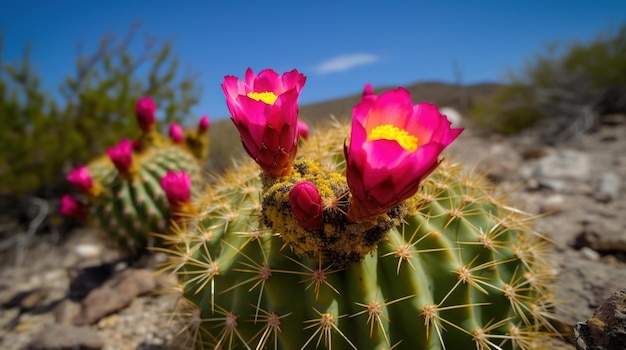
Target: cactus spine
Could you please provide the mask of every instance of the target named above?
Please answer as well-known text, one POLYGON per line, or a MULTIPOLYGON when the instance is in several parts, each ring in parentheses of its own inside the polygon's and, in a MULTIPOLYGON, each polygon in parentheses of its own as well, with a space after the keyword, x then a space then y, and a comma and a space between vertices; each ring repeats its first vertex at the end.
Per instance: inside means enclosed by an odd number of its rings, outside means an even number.
POLYGON ((168 250, 172 258, 166 268, 180 276, 181 315, 185 315, 192 344, 201 349, 314 349, 531 349, 548 333, 552 301, 546 241, 531 229, 531 218, 494 197, 492 188, 482 176, 464 172, 459 164, 444 162, 423 182, 420 191, 376 221, 357 224, 344 221, 347 202, 342 148, 346 133, 340 126, 312 137, 304 143, 290 175, 278 180, 268 180, 251 161, 244 162, 216 179, 196 205, 200 215, 176 226, 168 250), (303 229, 295 219, 287 197, 294 185, 305 180, 316 185, 323 204, 323 230, 303 229), (355 231, 376 232, 369 241, 343 237, 356 224, 355 231))

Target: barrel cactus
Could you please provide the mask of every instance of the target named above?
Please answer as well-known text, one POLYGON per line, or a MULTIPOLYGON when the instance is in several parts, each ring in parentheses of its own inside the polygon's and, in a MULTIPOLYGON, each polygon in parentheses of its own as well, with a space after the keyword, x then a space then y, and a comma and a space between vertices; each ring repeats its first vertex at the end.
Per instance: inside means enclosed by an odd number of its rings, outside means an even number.
MULTIPOLYGON (((168 229, 174 203, 168 200, 168 188, 162 188, 163 178, 170 172, 174 173, 183 172, 189 176, 188 192, 201 185, 201 161, 206 154, 208 117, 202 118, 197 129, 188 133, 187 139, 192 142, 184 142, 181 129, 181 139, 164 137, 155 127, 155 104, 148 96, 139 100, 136 105, 136 118, 143 133, 134 141, 123 139, 115 146, 107 149, 106 155, 97 158, 69 173, 67 178, 79 191, 79 199, 75 199, 72 203, 83 205, 72 211, 61 205, 66 214, 77 214, 91 219, 122 249, 133 252, 144 247, 153 232, 163 232, 168 229)), ((65 201, 69 200, 66 195, 65 201)))
POLYGON ((399 88, 376 97, 368 87, 361 102, 355 107, 351 133, 342 124, 311 136, 298 147, 297 112, 296 100, 305 78, 295 71, 279 75, 268 69, 257 75, 247 71, 245 83, 228 76, 223 84, 229 107, 251 160, 243 162, 215 179, 202 196, 188 205, 198 214, 178 223, 166 249, 171 257, 165 269, 177 273, 181 284, 174 289, 181 295, 178 315, 185 318, 190 341, 187 347, 218 349, 530 349, 549 332, 551 299, 547 243, 531 229, 531 217, 499 200, 485 177, 463 170, 460 164, 441 160, 439 153, 460 134, 431 104, 412 105, 408 91, 399 88), (258 125, 258 114, 244 114, 251 111, 264 114, 266 123, 258 125))

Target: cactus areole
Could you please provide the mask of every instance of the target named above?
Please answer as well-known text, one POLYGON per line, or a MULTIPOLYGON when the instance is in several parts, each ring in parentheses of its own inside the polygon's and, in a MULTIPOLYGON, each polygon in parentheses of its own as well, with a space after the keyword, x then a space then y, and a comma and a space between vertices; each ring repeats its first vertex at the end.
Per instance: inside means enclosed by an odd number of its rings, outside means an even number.
MULTIPOLYGON (((245 146, 255 162, 243 162, 215 180, 196 204, 199 215, 179 224, 169 242, 169 269, 180 275, 180 316, 185 318, 190 341, 182 347, 209 349, 531 349, 546 335, 552 302, 545 241, 530 228, 529 216, 496 198, 484 177, 464 172, 459 165, 439 160, 440 152, 460 134, 433 105, 412 105, 407 90, 401 89, 375 96, 369 86, 355 109, 351 137, 347 140, 343 126, 316 133, 303 143, 287 172, 281 172, 253 155, 263 151, 263 142, 252 153, 250 144, 245 146)), ((280 151, 279 143, 293 138, 291 127, 275 129, 248 124, 241 140, 278 140, 271 154, 280 151)), ((287 77, 264 71, 270 79, 255 83, 251 72, 245 85, 263 91, 274 91, 270 83, 304 81, 292 72, 287 77)), ((280 117, 271 108, 246 110, 246 103, 240 103, 237 114, 256 113, 254 119, 280 117)), ((275 126, 288 122, 272 119, 275 126)), ((231 76, 228 85, 238 86, 231 76)))

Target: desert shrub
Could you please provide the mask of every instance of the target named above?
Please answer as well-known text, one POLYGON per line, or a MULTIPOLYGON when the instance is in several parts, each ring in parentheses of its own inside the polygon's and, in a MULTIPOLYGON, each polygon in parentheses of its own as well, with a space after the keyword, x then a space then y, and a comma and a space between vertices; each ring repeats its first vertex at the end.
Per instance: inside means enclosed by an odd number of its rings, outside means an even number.
POLYGON ((75 72, 67 77, 60 87, 60 99, 41 88, 39 79, 29 59, 28 50, 24 52, 21 62, 0 62, 0 122, 3 126, 0 130, 0 192, 21 194, 51 185, 69 169, 102 152, 107 147, 115 145, 122 136, 133 138, 140 134, 134 118, 134 104, 138 97, 149 95, 154 99, 162 114, 158 115, 160 123, 179 122, 190 113, 190 109, 199 100, 199 87, 190 71, 183 75, 178 62, 172 51, 172 44, 147 37, 141 42, 136 39, 137 28, 133 27, 125 38, 118 40, 112 36, 104 36, 94 52, 78 55, 75 72), (131 53, 131 47, 143 43, 143 47, 137 54, 131 53))
POLYGON ((523 68, 516 72, 509 72, 509 82, 501 87, 493 99, 477 104, 471 112, 477 124, 484 128, 503 133, 511 133, 527 127, 540 120, 551 119, 550 122, 560 124, 569 123, 580 115, 579 111, 584 107, 592 107, 596 113, 602 114, 626 110, 626 99, 624 95, 626 88, 626 24, 615 30, 609 31, 598 36, 590 42, 585 43, 579 42, 563 46, 552 44, 529 60, 523 68))

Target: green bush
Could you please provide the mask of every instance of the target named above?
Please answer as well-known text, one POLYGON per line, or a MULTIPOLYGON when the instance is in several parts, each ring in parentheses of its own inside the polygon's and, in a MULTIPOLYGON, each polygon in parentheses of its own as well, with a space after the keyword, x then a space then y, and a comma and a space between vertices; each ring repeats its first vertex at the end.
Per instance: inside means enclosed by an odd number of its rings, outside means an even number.
POLYGON ((145 38, 143 50, 137 54, 131 54, 129 49, 135 42, 136 27, 122 40, 104 36, 94 53, 79 56, 76 61, 76 69, 73 75, 67 77, 60 87, 61 98, 57 102, 49 92, 43 90, 29 59, 28 49, 24 51, 22 62, 5 63, 0 60, 0 122, 3 126, 0 130, 0 192, 18 194, 30 192, 53 184, 56 179, 62 178, 67 170, 84 163, 107 147, 115 145, 122 136, 133 138, 140 134, 134 118, 134 104, 139 97, 149 95, 155 100, 159 110, 163 112, 159 119, 161 123, 180 122, 183 116, 189 115, 191 107, 198 102, 200 89, 191 73, 181 77, 178 61, 173 55, 171 43, 145 38))
POLYGON ((623 94, 626 89, 626 24, 617 29, 598 36, 589 43, 575 43, 560 49, 557 44, 550 45, 544 52, 536 54, 519 72, 509 74, 509 83, 500 88, 493 99, 477 104, 470 113, 479 127, 506 134, 515 132, 547 118, 568 120, 577 116, 580 109, 588 106, 593 107, 596 113, 603 114, 614 112, 626 111, 626 99, 623 94))

